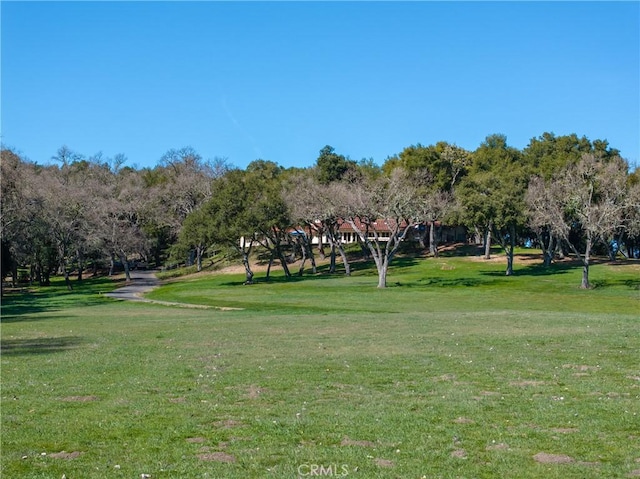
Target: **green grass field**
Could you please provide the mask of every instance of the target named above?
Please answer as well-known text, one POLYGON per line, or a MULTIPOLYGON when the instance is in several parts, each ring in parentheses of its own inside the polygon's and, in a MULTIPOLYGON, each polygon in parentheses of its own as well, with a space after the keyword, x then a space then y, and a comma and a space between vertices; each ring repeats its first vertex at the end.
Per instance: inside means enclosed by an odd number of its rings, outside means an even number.
POLYGON ((362 478, 606 478, 640 476, 640 263, 628 262, 592 266, 593 291, 579 290, 581 268, 561 263, 548 271, 519 255, 514 277, 503 277, 504 263, 463 257, 446 256, 428 259, 399 258, 389 273, 389 288, 379 291, 374 268, 360 263, 352 277, 320 275, 286 280, 277 274, 271 281, 243 287, 243 275, 195 275, 173 280, 150 294, 150 298, 241 310, 198 309, 113 301, 97 293, 116 286, 101 278, 69 293, 59 286, 4 298, 2 313, 2 478, 8 478, 184 478, 296 478, 317 475, 362 478))

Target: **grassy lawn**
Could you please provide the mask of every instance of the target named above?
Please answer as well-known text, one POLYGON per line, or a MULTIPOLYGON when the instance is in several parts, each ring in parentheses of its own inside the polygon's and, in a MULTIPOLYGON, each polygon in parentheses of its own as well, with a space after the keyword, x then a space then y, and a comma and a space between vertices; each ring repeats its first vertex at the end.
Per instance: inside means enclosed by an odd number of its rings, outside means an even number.
POLYGON ((356 478, 605 478, 640 476, 640 263, 592 266, 593 291, 579 290, 581 268, 560 263, 549 272, 519 256, 514 277, 503 277, 504 263, 451 256, 433 259, 399 258, 389 275, 389 288, 378 291, 375 269, 360 263, 352 277, 322 275, 286 280, 276 274, 271 282, 242 287, 243 275, 193 275, 170 282, 147 296, 158 300, 242 309, 235 310, 195 309, 113 301, 97 293, 114 285, 90 282, 70 294, 57 286, 34 294, 5 297, 2 312, 2 478, 138 478, 147 473, 152 478, 298 478, 321 472, 356 478))

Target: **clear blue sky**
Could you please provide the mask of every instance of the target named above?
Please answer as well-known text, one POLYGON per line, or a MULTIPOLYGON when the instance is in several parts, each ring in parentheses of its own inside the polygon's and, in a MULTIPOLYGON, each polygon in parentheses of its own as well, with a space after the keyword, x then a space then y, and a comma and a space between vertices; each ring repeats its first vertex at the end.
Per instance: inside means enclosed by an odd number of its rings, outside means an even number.
POLYGON ((310 166, 327 143, 351 159, 373 158, 378 164, 410 145, 445 140, 473 151, 489 133, 503 133, 512 147, 524 148, 530 140, 546 131, 605 139, 633 163, 639 162, 640 132, 640 3, 636 2, 352 2, 68 2, 1 2, 1 141, 33 161, 46 164, 63 144, 87 156, 101 151, 106 156, 125 153, 129 165, 154 166, 167 150, 190 145, 205 158, 224 157, 239 168, 258 158, 275 161, 284 166, 310 166))

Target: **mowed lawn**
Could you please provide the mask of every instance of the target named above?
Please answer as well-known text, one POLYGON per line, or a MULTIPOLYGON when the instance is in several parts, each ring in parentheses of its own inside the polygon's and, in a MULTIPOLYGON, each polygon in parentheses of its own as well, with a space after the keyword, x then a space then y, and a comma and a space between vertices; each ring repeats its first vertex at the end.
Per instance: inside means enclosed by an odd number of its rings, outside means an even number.
POLYGON ((298 478, 319 474, 358 478, 607 478, 640 476, 640 263, 630 261, 592 266, 593 291, 580 291, 580 267, 562 263, 547 271, 523 255, 518 257, 515 277, 503 277, 504 262, 462 257, 420 259, 399 258, 389 273, 389 288, 378 291, 375 270, 358 264, 353 277, 323 274, 285 280, 278 275, 271 281, 243 287, 241 274, 196 275, 172 281, 148 296, 159 300, 211 306, 203 309, 113 301, 98 293, 114 286, 102 281, 67 293, 61 289, 4 298, 2 314, 1 460, 3 478, 197 478, 298 478))

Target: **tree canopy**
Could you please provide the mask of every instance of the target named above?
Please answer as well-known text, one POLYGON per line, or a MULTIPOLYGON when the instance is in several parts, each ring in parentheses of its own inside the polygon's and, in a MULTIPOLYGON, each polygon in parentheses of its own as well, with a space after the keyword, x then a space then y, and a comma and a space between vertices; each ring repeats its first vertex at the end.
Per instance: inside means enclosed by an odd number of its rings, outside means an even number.
POLYGON ((31 163, 10 149, 2 149, 0 230, 2 235, 2 275, 16 281, 18 268, 27 269, 29 279, 46 285, 51 274, 61 273, 70 288, 72 271, 81 280, 84 269, 105 263, 112 270, 120 264, 127 272, 132 259, 158 265, 192 255, 199 271, 208 251, 232 250, 243 259, 247 284, 254 281, 249 257, 256 246, 269 255, 269 266, 278 261, 287 277, 291 275, 288 264, 296 253, 311 259, 316 271, 312 247, 315 243, 322 258, 326 242, 331 248, 330 272, 336 272, 336 255, 341 256, 347 276, 352 271, 342 232, 348 224, 367 256, 373 259, 379 272, 379 287, 385 287, 388 268, 402 243, 417 237, 423 245, 429 233, 429 255, 438 255, 437 231, 444 224, 466 226, 471 236, 482 237, 487 257, 494 241, 506 251, 506 275, 513 275, 513 248, 534 237, 543 251, 546 266, 561 254, 573 254, 586 266, 582 287, 588 287, 588 262, 593 250, 634 255, 640 243, 640 177, 606 140, 547 132, 532 138, 522 151, 509 145, 504 134, 490 134, 473 152, 444 141, 425 146, 419 143, 406 147, 379 166, 371 159, 355 161, 327 145, 320 149, 312 167, 286 169, 272 161, 257 159, 241 170, 232 166, 223 158, 205 159, 191 147, 167 150, 154 168, 128 168, 123 153, 107 159, 100 153, 88 157, 63 145, 46 165, 31 163))

